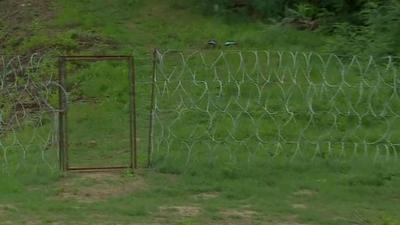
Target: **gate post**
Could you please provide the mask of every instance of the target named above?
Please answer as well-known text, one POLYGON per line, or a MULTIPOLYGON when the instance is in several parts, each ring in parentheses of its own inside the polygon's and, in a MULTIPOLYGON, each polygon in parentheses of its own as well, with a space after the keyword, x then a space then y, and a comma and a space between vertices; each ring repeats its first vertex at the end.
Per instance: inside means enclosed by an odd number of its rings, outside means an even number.
POLYGON ((153 62, 152 73, 151 100, 150 106, 149 121, 149 127, 148 142, 147 163, 147 167, 151 167, 151 158, 153 147, 153 126, 155 102, 155 85, 156 79, 157 59, 157 55, 159 52, 159 50, 154 48, 153 53, 153 62))
POLYGON ((129 77, 131 83, 130 96, 131 94, 130 101, 130 133, 131 137, 130 139, 131 149, 131 153, 130 168, 135 169, 137 168, 137 134, 136 129, 137 131, 136 124, 136 87, 135 89, 136 84, 135 79, 136 79, 135 72, 134 58, 130 55, 127 59, 128 63, 129 77))
POLYGON ((66 128, 67 124, 66 120, 67 106, 67 102, 65 86, 66 66, 66 62, 65 57, 61 56, 60 56, 58 61, 59 71, 59 113, 58 111, 59 117, 59 122, 58 127, 59 131, 59 135, 58 139, 59 143, 59 162, 61 171, 65 172, 66 171, 68 167, 67 162, 68 164, 67 156, 68 158, 67 149, 67 137, 66 128))

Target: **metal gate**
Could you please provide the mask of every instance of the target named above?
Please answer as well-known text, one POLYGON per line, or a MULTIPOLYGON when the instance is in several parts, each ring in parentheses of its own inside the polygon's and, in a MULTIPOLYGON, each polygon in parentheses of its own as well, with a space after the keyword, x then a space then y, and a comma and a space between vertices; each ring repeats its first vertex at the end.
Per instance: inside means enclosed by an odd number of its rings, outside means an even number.
MULTIPOLYGON (((60 167, 62 171, 92 171, 101 170, 124 169, 133 169, 137 167, 137 156, 136 133, 135 90, 135 77, 134 58, 131 56, 61 56, 59 59, 59 80, 60 84, 59 93, 59 105, 60 109, 59 116, 59 157, 60 167), (66 83, 68 75, 67 68, 68 63, 90 63, 101 62, 106 61, 123 62, 127 64, 127 77, 129 81, 129 103, 126 104, 129 105, 129 150, 126 151, 129 153, 129 161, 124 165, 112 165, 114 166, 107 165, 85 166, 71 166, 70 159, 71 150, 68 132, 68 113, 70 109, 69 100, 69 88, 66 83)), ((113 142, 117 140, 109 140, 113 142)))

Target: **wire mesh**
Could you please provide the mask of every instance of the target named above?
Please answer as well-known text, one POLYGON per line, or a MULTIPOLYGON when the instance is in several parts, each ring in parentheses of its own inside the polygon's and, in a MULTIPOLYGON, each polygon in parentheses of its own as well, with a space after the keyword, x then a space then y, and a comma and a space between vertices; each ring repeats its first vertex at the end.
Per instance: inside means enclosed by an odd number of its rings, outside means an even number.
POLYGON ((374 160, 390 160, 397 159, 400 148, 400 97, 400 82, 397 57, 374 58, 353 56, 345 57, 329 54, 269 51, 173 51, 156 52, 155 58, 154 95, 153 110, 151 114, 153 128, 150 132, 151 141, 149 149, 153 164, 170 162, 187 165, 200 160, 207 160, 211 163, 245 161, 251 164, 255 160, 282 158, 293 159, 300 158, 308 160, 331 158, 349 159, 353 157, 366 156, 374 160))
MULTIPOLYGON (((257 160, 294 159, 300 158, 308 160, 337 158, 342 159, 365 156, 373 160, 397 160, 400 147, 400 98, 399 57, 378 58, 353 56, 345 57, 331 54, 267 51, 171 51, 156 52, 154 58, 154 77, 150 76, 152 65, 149 59, 139 60, 137 81, 138 145, 140 166, 146 156, 145 147, 149 142, 151 162, 155 165, 166 163, 186 166, 199 161, 214 163, 246 162, 250 165, 257 160), (152 110, 148 118, 150 102, 152 110)), ((43 168, 57 170, 58 94, 59 84, 57 78, 58 71, 56 57, 34 55, 27 57, 0 56, 0 167, 2 172, 26 167, 43 168)))
POLYGON ((34 54, 29 57, 15 56, 0 56, 0 164, 1 172, 8 172, 11 168, 15 169, 22 168, 28 164, 30 169, 42 167, 55 169, 57 164, 55 160, 57 155, 56 149, 57 129, 56 117, 58 112, 56 107, 58 98, 57 91, 59 87, 55 76, 56 72, 54 67, 54 63, 51 59, 37 54, 34 54))

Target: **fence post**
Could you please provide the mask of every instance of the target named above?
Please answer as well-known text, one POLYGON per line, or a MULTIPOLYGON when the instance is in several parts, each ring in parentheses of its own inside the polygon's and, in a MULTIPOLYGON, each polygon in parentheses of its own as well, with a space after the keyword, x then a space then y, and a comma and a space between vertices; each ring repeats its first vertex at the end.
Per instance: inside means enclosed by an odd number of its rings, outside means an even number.
POLYGON ((61 56, 58 61, 59 71, 59 126, 59 155, 60 167, 61 171, 65 171, 68 169, 67 160, 66 131, 66 115, 67 107, 66 98, 65 81, 66 71, 65 58, 61 56))
POLYGON ((153 117, 154 112, 155 102, 155 91, 156 73, 157 59, 158 49, 154 49, 153 52, 153 60, 152 77, 151 96, 150 110, 149 119, 149 126, 148 145, 148 154, 147 159, 148 157, 147 167, 151 167, 151 159, 153 147, 153 123, 154 115, 153 117))
POLYGON ((131 139, 130 137, 131 147, 131 160, 130 167, 133 169, 137 169, 137 146, 136 117, 136 91, 135 84, 136 86, 135 78, 136 80, 135 71, 135 65, 133 56, 129 56, 128 59, 129 75, 131 83, 131 88, 130 95, 131 93, 130 101, 131 105, 130 114, 130 133, 131 139))

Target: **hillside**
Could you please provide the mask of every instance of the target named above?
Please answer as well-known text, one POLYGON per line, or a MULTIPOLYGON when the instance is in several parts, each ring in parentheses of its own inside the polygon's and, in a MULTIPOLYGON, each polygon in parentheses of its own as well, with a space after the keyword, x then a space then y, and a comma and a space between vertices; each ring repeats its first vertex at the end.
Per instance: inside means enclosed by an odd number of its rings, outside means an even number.
POLYGON ((62 52, 80 52, 87 51, 94 54, 102 52, 149 52, 152 48, 173 49, 204 48, 208 40, 215 39, 222 43, 230 40, 237 41, 241 48, 304 50, 317 50, 324 42, 318 35, 287 28, 250 23, 236 24, 227 24, 221 19, 210 17, 204 17, 198 12, 176 1, 130 1, 126 0, 110 1, 51 1, 45 0, 29 1, 25 0, 15 1, 4 0, 0 2, 2 8, 3 26, 2 52, 9 54, 20 54, 56 49, 62 52), (5 9, 17 9, 14 11, 9 11, 5 9))

